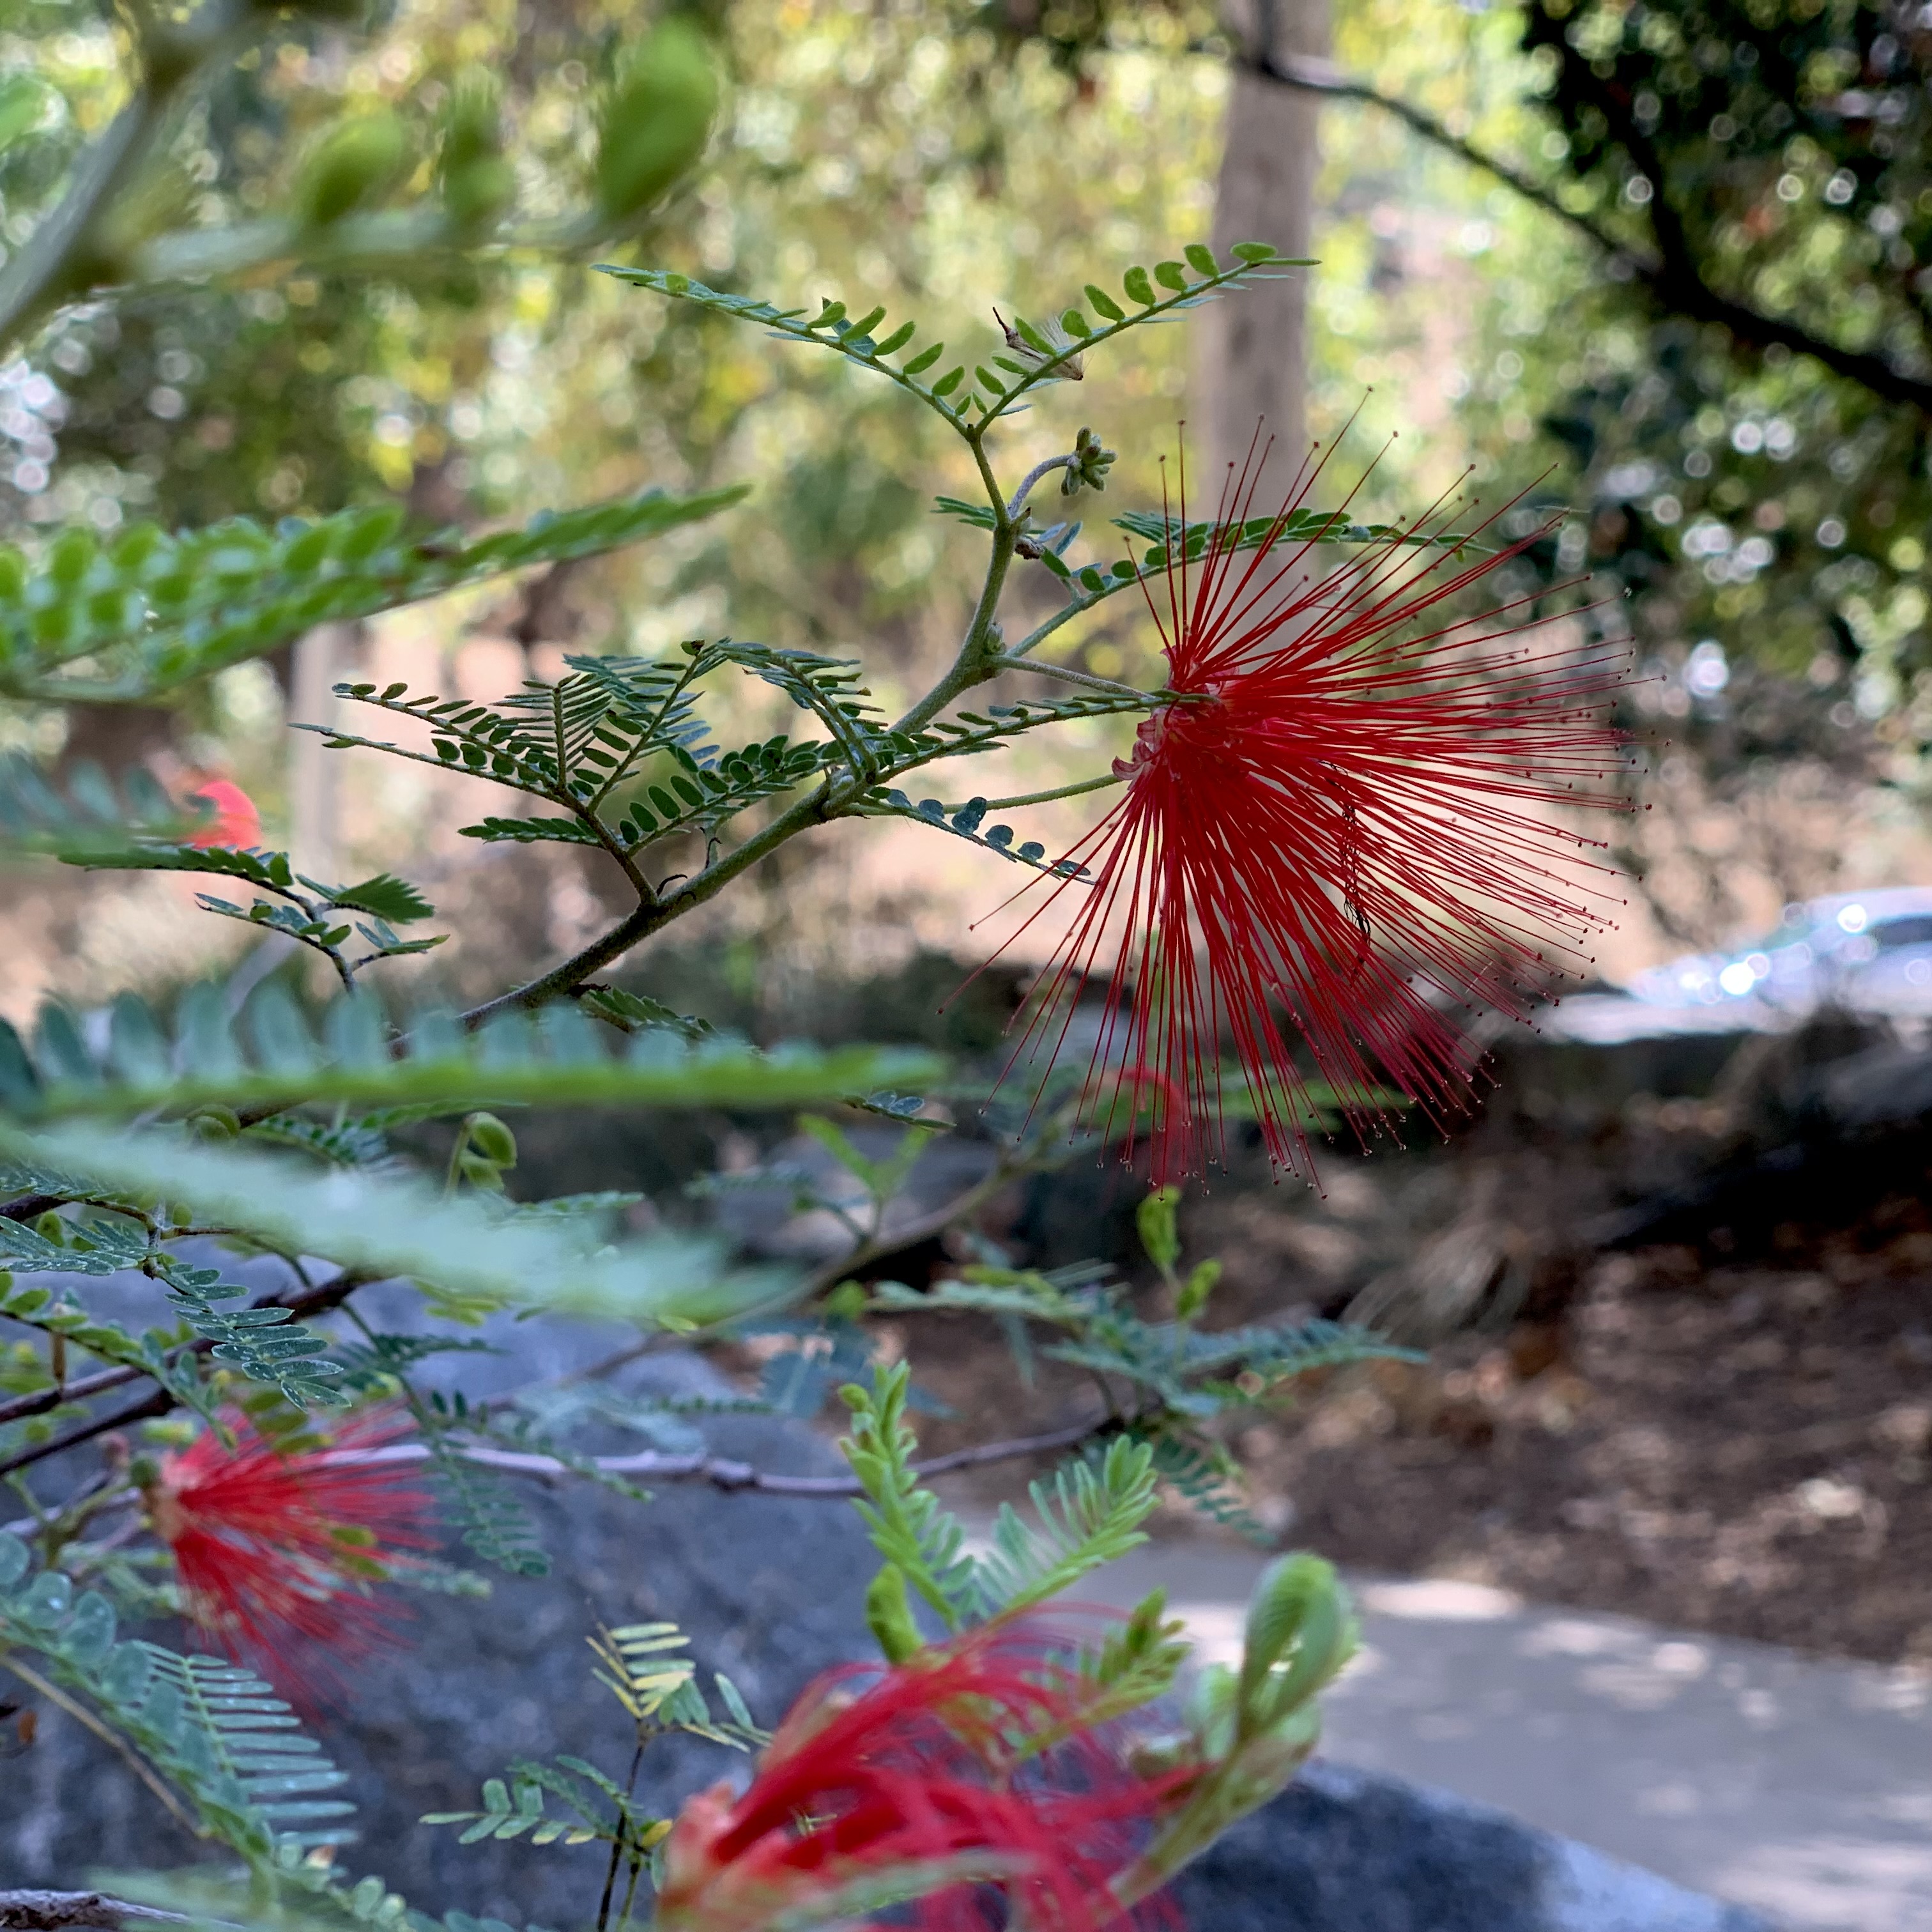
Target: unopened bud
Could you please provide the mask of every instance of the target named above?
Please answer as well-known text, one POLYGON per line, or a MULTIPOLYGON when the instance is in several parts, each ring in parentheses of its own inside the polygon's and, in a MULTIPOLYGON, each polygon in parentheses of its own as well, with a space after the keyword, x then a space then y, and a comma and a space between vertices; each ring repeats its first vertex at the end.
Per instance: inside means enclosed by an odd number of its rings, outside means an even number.
POLYGON ((496 1164, 479 1154, 466 1151, 458 1162, 458 1172, 472 1186, 488 1192, 502 1192, 503 1186, 500 1169, 496 1164))
POLYGON ((864 1313, 867 1303, 867 1294, 862 1285, 854 1280, 848 1280, 836 1286, 826 1297, 823 1306, 827 1319, 856 1321, 864 1313))
POLYGON ((329 130, 311 152, 296 187, 297 218, 310 227, 324 227, 382 199, 399 182, 409 162, 409 134, 400 118, 386 111, 345 121, 329 130))
POLYGON ((453 90, 438 162, 442 198, 453 218, 466 227, 478 227, 490 221, 514 199, 515 170, 501 151, 499 100, 494 84, 487 75, 478 72, 461 76, 453 90))
POLYGON ((888 1663, 902 1664, 920 1651, 923 1642, 913 1616, 904 1574, 896 1565, 887 1564, 875 1576, 866 1594, 866 1614, 868 1626, 888 1663))
POLYGON ((499 1168, 514 1168, 518 1159, 517 1144, 511 1130, 495 1114, 481 1111, 468 1116, 466 1124, 470 1144, 477 1154, 499 1168))
POLYGON ((646 211, 697 160, 704 148, 718 100, 718 85, 703 39, 695 28, 675 20, 664 22, 621 64, 603 106, 594 182, 598 207, 608 218, 625 218, 646 211))
POLYGON ((1223 1266, 1219 1260, 1208 1259, 1196 1264, 1176 1298, 1175 1313, 1178 1318, 1184 1321, 1193 1318, 1204 1306, 1222 1273, 1223 1266))

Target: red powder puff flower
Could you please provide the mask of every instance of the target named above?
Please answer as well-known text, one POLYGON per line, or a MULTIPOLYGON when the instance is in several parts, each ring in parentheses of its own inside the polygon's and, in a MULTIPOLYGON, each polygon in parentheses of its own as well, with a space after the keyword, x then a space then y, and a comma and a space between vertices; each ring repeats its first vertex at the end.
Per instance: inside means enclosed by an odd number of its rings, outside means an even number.
POLYGON ((258 810, 247 793, 230 781, 215 778, 202 784, 189 794, 190 803, 202 802, 211 807, 213 816, 186 843, 196 849, 250 849, 260 845, 262 832, 258 810))
POLYGON ((210 1430, 184 1452, 166 1457, 146 1495, 152 1526, 174 1555, 188 1621, 234 1660, 248 1664, 296 1700, 313 1707, 340 1694, 340 1666, 394 1642, 398 1609, 370 1594, 412 1552, 432 1546, 433 1502, 410 1462, 369 1456, 407 1429, 395 1416, 370 1412, 342 1425, 329 1444, 284 1452, 237 1414, 224 1418, 236 1441, 232 1450, 210 1430))
POLYGON ((1241 549, 1266 450, 1231 469, 1213 535, 1196 557, 1174 556, 1150 599, 1171 671, 1166 701, 1141 726, 1130 759, 1116 764, 1126 796, 1068 856, 1090 868, 1082 904, 1043 980, 1022 1049, 1060 1052, 1073 1007, 1096 966, 1107 980, 1086 1097, 1132 1155, 1136 1124, 1146 1122, 1156 1184, 1222 1160, 1221 1042, 1231 1040, 1271 1164, 1312 1175, 1306 1127, 1313 1082, 1357 1096, 1386 1082, 1438 1120, 1467 1106, 1472 1056, 1449 1012, 1459 1006, 1522 1014, 1610 922, 1600 908, 1607 868, 1583 856, 1592 846, 1565 819, 1576 807, 1619 806, 1604 787, 1622 742, 1604 717, 1628 665, 1623 644, 1566 643, 1512 621, 1516 604, 1459 618, 1451 602, 1544 535, 1477 553, 1496 518, 1445 544, 1456 505, 1324 566, 1311 543, 1286 536, 1322 466, 1307 464, 1258 548, 1241 549))
MULTIPOLYGON (((747 1932, 777 1922, 860 1921, 926 1886, 938 1888, 892 1910, 892 1922, 925 1932, 990 1932, 1023 1924, 1032 1932, 1097 1932, 1122 1912, 1111 1889, 1191 1773, 1142 1775, 1127 1763, 1120 1727, 1092 1723, 1095 1691, 1036 1621, 990 1627, 891 1670, 827 1672, 807 1689, 775 1737, 749 1789, 736 1800, 722 1783, 687 1803, 668 1840, 657 1922, 662 1932, 747 1932)), ((1172 1913, 1159 1901, 1141 1910, 1153 1923, 1172 1913)))

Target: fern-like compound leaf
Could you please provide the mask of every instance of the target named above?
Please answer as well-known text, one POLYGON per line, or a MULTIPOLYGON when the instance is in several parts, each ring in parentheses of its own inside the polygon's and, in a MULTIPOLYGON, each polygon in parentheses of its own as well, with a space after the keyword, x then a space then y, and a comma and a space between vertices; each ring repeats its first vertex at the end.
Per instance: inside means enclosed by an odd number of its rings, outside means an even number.
POLYGON ((1027 1523, 1010 1504, 1003 1505, 994 1524, 992 1549, 976 1560, 974 1577, 985 1615, 1011 1610, 1042 1602, 1147 1540, 1139 1526, 1155 1508, 1157 1486, 1152 1446, 1122 1438, 1111 1442, 1099 1465, 1077 1460, 1061 1466, 1051 1480, 1029 1486, 1037 1523, 1027 1523))
POLYGON ((854 815, 867 817, 898 817, 945 831, 1024 867, 1060 878, 1079 879, 1087 877, 1090 868, 1069 859, 1048 860, 1045 844, 1035 840, 1014 845, 1012 828, 1000 822, 980 830, 988 806, 985 798, 976 798, 950 812, 938 799, 926 799, 915 805, 905 793, 895 788, 870 791, 852 811, 854 815))
POLYGON ((176 1256, 161 1253, 150 1262, 154 1273, 170 1288, 169 1300, 196 1334, 212 1342, 214 1360, 256 1382, 274 1388, 296 1406, 340 1406, 346 1399, 340 1386, 344 1370, 326 1356, 327 1342, 280 1306, 221 1306, 243 1299, 247 1290, 224 1281, 218 1269, 197 1267, 176 1256))
POLYGON ((466 1845, 488 1840, 508 1841, 526 1836, 532 1845, 571 1847, 602 1840, 608 1835, 588 1825, 545 1815, 545 1791, 540 1783, 526 1777, 508 1786, 500 1778, 485 1780, 480 1810, 425 1814, 418 1822, 428 1826, 462 1826, 458 1843, 466 1845))
POLYGON ((599 264, 603 272, 620 280, 764 328, 778 339, 826 349, 881 376, 925 403, 956 427, 958 410, 945 400, 958 386, 963 372, 956 369, 929 383, 922 378, 943 356, 944 344, 931 344, 897 364, 885 359, 910 344, 917 326, 903 323, 882 338, 856 326, 842 302, 825 302, 817 316, 808 320, 806 310, 781 310, 766 300, 716 290, 680 272, 599 264))
POLYGON ((314 625, 369 616, 526 566, 592 556, 716 514, 743 496, 736 488, 680 498, 652 490, 626 500, 536 518, 526 528, 470 542, 455 536, 411 536, 396 506, 351 509, 308 525, 291 520, 272 528, 243 518, 176 536, 142 524, 104 541, 80 526, 64 530, 36 562, 14 550, 0 550, 0 693, 28 701, 133 701, 154 697, 225 666, 272 650, 314 625))
POLYGON ((415 1405, 420 1436, 442 1493, 445 1517, 458 1530, 464 1544, 484 1562, 511 1574, 529 1578, 548 1575, 550 1563, 527 1508, 506 1482, 466 1459, 447 1438, 450 1417, 440 1405, 415 1405))
MULTIPOLYGON (((11 1281, 0 1272, 0 1312, 25 1327, 58 1339, 69 1349, 80 1348, 105 1364, 131 1368, 152 1378, 183 1406, 212 1421, 217 1411, 214 1395, 202 1380, 194 1354, 180 1343, 178 1336, 152 1328, 138 1336, 120 1323, 97 1316, 64 1292, 57 1294, 43 1286, 11 1281)), ((14 1392, 30 1394, 58 1386, 50 1372, 38 1382, 15 1381, 14 1392)))
MULTIPOLYGON (((316 1104, 389 1110, 412 1107, 455 1114, 493 1105, 782 1107, 932 1082, 940 1069, 932 1055, 897 1050, 790 1047, 762 1053, 737 1039, 698 1036, 695 1029, 638 1024, 627 1042, 613 1039, 567 1001, 532 1012, 510 1009, 469 1034, 440 1015, 424 1015, 396 1042, 380 1006, 366 994, 342 995, 323 1010, 315 1028, 285 992, 272 984, 260 990, 238 1016, 230 1012, 218 987, 193 988, 170 1018, 130 995, 122 998, 107 1042, 89 1041, 64 1009, 49 1006, 32 1046, 0 1021, 0 1112, 41 1122, 76 1114, 124 1115, 207 1107, 259 1110, 316 1104)), ((594 1003, 593 1010, 620 1022, 636 1016, 614 996, 594 1003)))
POLYGON ((182 840, 192 834, 192 820, 145 770, 137 768, 125 775, 118 790, 97 765, 82 760, 68 773, 64 790, 56 790, 29 760, 14 754, 0 755, 0 850, 11 854, 38 854, 82 863, 108 862, 144 842, 182 840))
POLYGON ((994 751, 1028 732, 1051 725, 1087 721, 1105 716, 1142 714, 1155 700, 1137 692, 1084 694, 1067 698, 987 706, 984 713, 963 711, 934 722, 916 733, 890 733, 880 754, 878 776, 883 784, 937 760, 994 751))
POLYGON ((910 1388, 910 1367, 904 1363, 875 1366, 871 1388, 849 1384, 840 1392, 853 1413, 849 1432, 839 1444, 866 1494, 856 1506, 880 1556, 952 1630, 960 1628, 980 1606, 980 1582, 975 1562, 967 1550, 964 1528, 920 1481, 911 1466, 917 1440, 904 1419, 910 1388))
POLYGON ((1162 1432, 1152 1443, 1154 1468, 1190 1507, 1219 1526, 1232 1530, 1258 1546, 1267 1547, 1272 1539, 1250 1509, 1243 1473, 1232 1458, 1198 1441, 1172 1432, 1162 1432))
MULTIPOLYGON (((136 1132, 69 1126, 26 1144, 103 1186, 167 1202, 200 1225, 220 1228, 279 1253, 315 1256, 374 1278, 411 1278, 441 1313, 465 1318, 499 1307, 542 1308, 686 1329, 709 1325, 782 1300, 796 1285, 791 1275, 769 1268, 734 1268, 711 1240, 662 1233, 609 1245, 579 1220, 507 1216, 490 1196, 447 1196, 423 1180, 390 1180, 362 1172, 319 1172, 284 1157, 191 1139, 164 1128, 136 1132)), ((300 1341, 278 1355, 272 1330, 247 1342, 284 1382, 301 1382, 308 1358, 300 1341)), ((0 1144, 21 1146, 18 1131, 0 1124, 0 1144)), ((205 1321, 223 1312, 212 1304, 194 1312, 205 1321)))
POLYGON ((181 1796, 202 1828, 256 1862, 272 1855, 278 1840, 295 1847, 340 1843, 353 1805, 336 1795, 346 1782, 286 1703, 249 1670, 218 1659, 183 1655, 148 1642, 121 1640, 113 1605, 98 1591, 79 1591, 62 1571, 34 1569, 32 1552, 18 1539, 0 1533, 0 1646, 34 1659, 34 1666, 67 1691, 80 1695, 181 1796))

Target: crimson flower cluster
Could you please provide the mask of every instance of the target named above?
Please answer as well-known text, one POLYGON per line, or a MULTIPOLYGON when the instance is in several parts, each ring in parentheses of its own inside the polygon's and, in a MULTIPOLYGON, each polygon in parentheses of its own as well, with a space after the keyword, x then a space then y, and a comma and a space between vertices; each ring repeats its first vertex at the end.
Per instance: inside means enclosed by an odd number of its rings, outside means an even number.
POLYGON ((289 1449, 270 1440, 238 1412, 224 1417, 232 1449, 212 1430, 164 1461, 145 1493, 150 1523, 175 1557, 184 1616, 197 1632, 235 1660, 248 1664, 295 1701, 311 1709, 340 1697, 342 1666, 393 1643, 401 1610, 377 1589, 433 1543, 434 1502, 412 1463, 371 1456, 407 1430, 405 1419, 368 1410, 341 1425, 327 1444, 289 1449))
POLYGON ((1318 1083, 1339 1096, 1364 1133, 1380 1121, 1375 1090, 1393 1087, 1437 1121, 1467 1106, 1473 1059, 1457 1012, 1498 1010, 1515 1017, 1586 960, 1588 941, 1606 925, 1610 871, 1574 823, 1578 809, 1622 808, 1605 782, 1622 758, 1606 712, 1628 670, 1622 642, 1556 632, 1511 603, 1468 616, 1466 592, 1543 536, 1496 542, 1498 514, 1457 532, 1454 503, 1329 562, 1300 516, 1325 461, 1307 463, 1272 519, 1253 515, 1266 449, 1229 474, 1211 534, 1169 547, 1170 562, 1148 596, 1170 671, 1162 700, 1116 769, 1125 795, 1066 856, 1088 877, 1056 883, 1026 926, 1068 891, 1082 898, 1040 985, 1020 1053, 1058 1058, 1089 983, 1103 982, 1086 1097, 1114 1136, 1148 1146, 1157 1184, 1225 1160, 1222 1044, 1231 1045, 1271 1164, 1312 1176, 1308 1135, 1318 1083))
MULTIPOLYGON (((1120 1727, 1094 1722, 1096 1691, 1040 1621, 993 1624, 889 1670, 836 1670, 809 1686, 776 1736, 749 1789, 736 1798, 724 1783, 688 1802, 667 1842, 657 1922, 662 1932, 739 1932, 820 1917, 858 1923, 890 1905, 892 1923, 926 1932, 993 1932, 1022 1924, 1036 1932, 1094 1932, 1122 1915, 1111 1885, 1145 1844, 1150 1828, 1188 1780, 1186 1771, 1144 1774, 1133 1767, 1120 1727)), ((1160 1900, 1137 1909, 1144 1925, 1175 1922, 1171 1907, 1160 1900)))
POLYGON ((232 781, 214 778, 200 784, 188 794, 189 802, 203 805, 212 815, 187 842, 194 848, 247 850, 260 846, 262 830, 258 808, 248 793, 232 781))

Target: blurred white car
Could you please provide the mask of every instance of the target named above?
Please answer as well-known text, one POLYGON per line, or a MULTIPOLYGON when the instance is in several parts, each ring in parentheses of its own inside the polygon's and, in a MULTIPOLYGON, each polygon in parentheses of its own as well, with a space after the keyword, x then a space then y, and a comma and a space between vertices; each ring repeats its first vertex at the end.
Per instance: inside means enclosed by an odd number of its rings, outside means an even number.
POLYGON ((1555 1036, 1604 1044, 1671 1034, 1781 1030, 1826 1002, 1872 1016, 1932 1018, 1932 889, 1894 888, 1839 894, 1790 907, 1779 928, 1736 952, 1690 956, 1644 972, 1622 992, 1580 994, 1538 1013, 1538 1024, 1555 1036))

